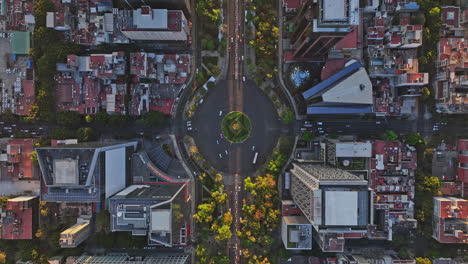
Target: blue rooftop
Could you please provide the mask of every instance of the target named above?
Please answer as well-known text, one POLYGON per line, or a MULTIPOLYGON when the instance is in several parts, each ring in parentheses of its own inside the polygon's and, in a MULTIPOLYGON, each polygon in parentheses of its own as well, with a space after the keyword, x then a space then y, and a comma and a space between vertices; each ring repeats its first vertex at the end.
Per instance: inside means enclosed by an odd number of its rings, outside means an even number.
POLYGON ((408 9, 415 10, 419 10, 420 6, 415 2, 412 2, 405 4, 403 8, 403 9, 408 10, 408 9))
POLYGON ((311 107, 307 107, 307 114, 361 114, 372 113, 372 106, 352 106, 348 107, 338 106, 332 106, 328 107, 324 106, 309 106, 311 107))
POLYGON ((341 79, 352 73, 356 71, 362 67, 362 64, 358 61, 357 61, 352 64, 344 68, 327 79, 314 86, 306 91, 302 94, 305 100, 307 100, 315 95, 329 87, 341 79))

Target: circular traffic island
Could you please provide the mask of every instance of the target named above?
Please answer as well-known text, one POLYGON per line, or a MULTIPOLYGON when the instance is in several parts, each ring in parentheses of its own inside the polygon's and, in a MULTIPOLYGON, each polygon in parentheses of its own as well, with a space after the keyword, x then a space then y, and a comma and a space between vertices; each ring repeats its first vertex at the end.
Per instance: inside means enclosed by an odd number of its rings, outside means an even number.
POLYGON ((222 133, 225 139, 230 142, 235 143, 240 143, 246 140, 250 136, 251 128, 251 122, 247 115, 238 111, 234 111, 227 114, 222 121, 221 125, 222 133))

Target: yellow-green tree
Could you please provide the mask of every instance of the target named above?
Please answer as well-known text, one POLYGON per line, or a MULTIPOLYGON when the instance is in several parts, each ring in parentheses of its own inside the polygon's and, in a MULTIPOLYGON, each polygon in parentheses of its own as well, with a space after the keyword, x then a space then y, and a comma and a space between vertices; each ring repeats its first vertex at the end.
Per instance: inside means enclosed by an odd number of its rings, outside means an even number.
POLYGON ((416 264, 432 264, 432 261, 430 259, 422 257, 419 257, 414 260, 416 260, 416 264))
POLYGON ((215 237, 216 240, 219 241, 224 241, 231 238, 232 237, 231 226, 229 225, 222 225, 221 227, 217 228, 216 233, 217 231, 217 235, 215 237))
POLYGON ((6 260, 7 256, 5 252, 1 251, 0 252, 0 263, 6 263, 6 260))
POLYGON ((198 210, 196 214, 193 217, 200 223, 209 223, 213 221, 213 214, 215 209, 215 205, 212 201, 211 203, 207 203, 201 204, 198 206, 198 210))

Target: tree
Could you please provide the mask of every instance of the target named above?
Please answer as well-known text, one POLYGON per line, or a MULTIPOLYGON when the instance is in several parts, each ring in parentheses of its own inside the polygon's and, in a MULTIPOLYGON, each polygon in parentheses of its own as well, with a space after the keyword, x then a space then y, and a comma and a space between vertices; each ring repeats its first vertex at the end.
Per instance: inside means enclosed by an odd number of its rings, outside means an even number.
POLYGON ((406 134, 405 141, 406 143, 411 146, 416 147, 420 146, 424 146, 426 143, 423 137, 420 133, 411 133, 407 135, 406 134))
POLYGON ((96 216, 96 231, 101 232, 108 233, 110 230, 110 224, 109 226, 110 220, 110 216, 108 211, 104 210, 101 210, 96 216))
POLYGON ((232 233, 230 229, 231 229, 230 225, 223 224, 223 225, 216 230, 217 234, 215 237, 216 240, 219 241, 224 241, 231 238, 232 237, 232 233))
POLYGON ((109 115, 105 112, 97 112, 94 117, 94 121, 97 125, 101 125, 103 126, 108 124, 109 122, 109 115))
POLYGON ((38 165, 38 164, 37 152, 36 151, 32 151, 30 154, 30 158, 33 163, 33 164, 38 165))
POLYGON ((60 111, 56 113, 57 123, 58 124, 66 127, 73 128, 79 127, 81 123, 82 118, 80 114, 78 112, 68 111, 60 111))
POLYGON ((93 121, 93 117, 89 115, 86 115, 85 118, 86 123, 91 123, 93 121))
POLYGON ((430 259, 422 257, 419 257, 414 260, 416 260, 416 264, 432 264, 432 261, 430 259))
POLYGON ((302 136, 303 138, 303 140, 308 141, 310 141, 314 139, 315 138, 314 134, 310 131, 305 131, 302 136))
POLYGON ((422 185, 419 185, 421 189, 425 192, 427 192, 433 194, 437 194, 440 189, 442 186, 442 184, 439 178, 438 177, 430 176, 426 176, 423 180, 422 185))
POLYGON ((6 263, 7 256, 5 252, 1 251, 0 252, 0 263, 6 263))
POLYGON ((390 130, 386 130, 382 136, 382 139, 385 140, 391 140, 389 141, 397 140, 398 138, 398 136, 394 131, 390 130))
POLYGON ((294 119, 294 114, 292 110, 288 108, 289 109, 287 109, 281 113, 281 118, 284 124, 290 124, 294 119))
POLYGON ((209 90, 213 89, 215 87, 215 83, 211 81, 207 83, 207 86, 209 90))
POLYGON ((98 134, 93 128, 87 127, 82 127, 77 130, 77 135, 79 142, 85 142, 94 141, 98 139, 98 134))
POLYGON ((142 116, 141 120, 143 124, 147 127, 156 128, 160 128, 167 124, 168 120, 169 120, 169 116, 161 112, 157 111, 149 111, 142 116))
POLYGON ((199 223, 209 223, 213 221, 213 215, 215 208, 215 206, 213 202, 211 203, 206 203, 198 205, 198 209, 197 213, 193 216, 199 223))

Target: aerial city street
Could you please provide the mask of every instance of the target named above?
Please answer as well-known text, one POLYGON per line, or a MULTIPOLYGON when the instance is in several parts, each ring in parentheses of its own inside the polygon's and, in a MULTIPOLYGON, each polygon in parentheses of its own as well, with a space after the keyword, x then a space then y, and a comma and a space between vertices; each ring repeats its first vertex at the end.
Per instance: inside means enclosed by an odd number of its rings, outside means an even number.
POLYGON ((5 0, 0 2, 0 263, 59 264, 468 264, 468 1, 462 0, 5 0))

